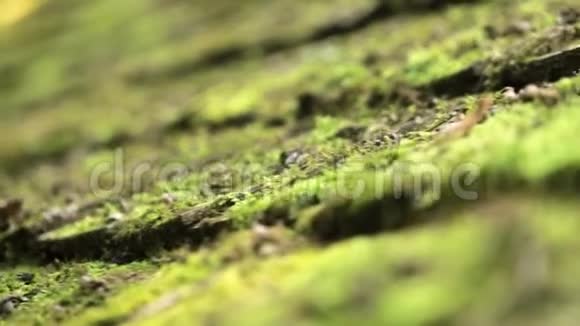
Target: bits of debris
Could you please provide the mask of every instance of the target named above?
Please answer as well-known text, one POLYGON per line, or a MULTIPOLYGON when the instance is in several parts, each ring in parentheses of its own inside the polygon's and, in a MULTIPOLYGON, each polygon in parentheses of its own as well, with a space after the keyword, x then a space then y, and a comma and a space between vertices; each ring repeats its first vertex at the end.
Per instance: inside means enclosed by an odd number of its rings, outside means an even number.
POLYGON ((524 89, 520 90, 519 95, 520 99, 524 101, 532 101, 536 99, 539 96, 540 92, 540 87, 534 84, 529 84, 531 85, 527 85, 524 89))
POLYGON ((269 257, 284 255, 301 246, 302 242, 301 238, 289 229, 280 224, 269 226, 259 223, 255 223, 251 229, 237 233, 233 238, 229 245, 224 247, 226 249, 220 253, 222 262, 229 264, 233 262, 239 261, 247 257, 271 258, 269 257))
POLYGON ((269 235, 269 231, 267 226, 260 224, 255 224, 252 229, 253 233, 256 237, 260 237, 263 238, 268 236, 269 235))
POLYGON ((441 130, 440 134, 443 138, 447 138, 460 137, 464 136, 471 131, 471 129, 484 120, 493 107, 494 101, 491 96, 485 96, 480 99, 475 110, 467 114, 465 118, 461 121, 447 125, 441 130))
POLYGON ((501 93, 504 99, 510 103, 513 103, 519 101, 529 102, 534 101, 540 101, 549 106, 553 106, 559 103, 561 97, 559 91, 555 88, 549 85, 539 86, 535 84, 530 84, 525 87, 518 92, 517 93, 513 87, 507 87, 503 89, 501 93))
POLYGON ((12 223, 22 212, 22 208, 23 204, 22 200, 18 199, 8 199, 10 200, 0 201, 0 232, 3 232, 9 229, 12 223))
POLYGON ((28 302, 28 298, 27 298, 23 296, 18 296, 12 295, 14 296, 9 296, 0 300, 0 316, 7 316, 11 314, 23 303, 28 302))
POLYGON ((283 254, 289 250, 291 246, 291 242, 288 235, 282 227, 269 227, 259 224, 255 224, 252 230, 252 249, 254 253, 261 257, 269 257, 283 254))
POLYGON ((579 20, 580 22, 580 10, 572 8, 568 8, 561 10, 560 13, 558 20, 559 23, 565 25, 571 25, 576 24, 579 20))
POLYGON ((360 143, 362 149, 372 150, 379 149, 389 146, 397 145, 400 141, 400 134, 396 133, 382 127, 378 127, 376 128, 370 128, 366 133, 360 143))
POLYGON ((174 203, 177 199, 177 198, 174 194, 168 193, 164 193, 161 197, 161 202, 162 202, 167 205, 170 205, 174 203))
POLYGON ((43 212, 43 217, 46 228, 53 228, 67 223, 73 221, 78 217, 79 213, 79 206, 75 204, 70 204, 63 208, 57 207, 52 208, 47 211, 43 212))
POLYGON ((552 87, 548 86, 539 86, 534 84, 530 84, 521 90, 518 95, 521 100, 526 102, 538 100, 549 106, 553 106, 559 103, 560 99, 560 94, 558 90, 552 87))
POLYGON ((300 166, 304 164, 309 155, 308 153, 304 151, 299 149, 295 149, 295 150, 286 151, 281 153, 280 158, 280 164, 285 167, 288 168, 294 165, 298 165, 300 166))
POLYGON ((87 275, 81 277, 79 286, 81 290, 88 292, 94 292, 101 293, 106 292, 110 289, 109 288, 107 284, 104 280, 97 279, 87 275))
POLYGON ((35 274, 31 273, 24 272, 16 275, 17 280, 27 285, 29 285, 33 283, 35 278, 35 274))
POLYGON ((124 219, 124 215, 122 213, 118 212, 114 212, 109 215, 106 220, 106 224, 111 225, 112 225, 116 224, 120 222, 124 219))
POLYGON ((503 98, 510 103, 514 103, 520 100, 518 93, 516 91, 513 87, 505 87, 501 92, 503 98))

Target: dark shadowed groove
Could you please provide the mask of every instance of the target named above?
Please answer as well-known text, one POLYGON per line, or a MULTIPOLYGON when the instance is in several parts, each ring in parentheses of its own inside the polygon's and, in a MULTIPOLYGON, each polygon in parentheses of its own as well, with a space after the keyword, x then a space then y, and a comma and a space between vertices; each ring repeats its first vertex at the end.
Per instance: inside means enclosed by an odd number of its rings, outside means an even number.
POLYGON ((36 246, 30 253, 44 261, 51 261, 55 259, 68 261, 73 260, 89 260, 96 259, 121 263, 144 259, 159 251, 188 245, 193 247, 197 247, 216 238, 223 232, 231 228, 231 221, 225 218, 217 217, 211 217, 192 224, 181 218, 174 218, 158 226, 139 229, 125 235, 119 235, 113 230, 101 229, 64 239, 38 241, 36 246))
POLYGON ((121 263, 144 259, 154 254, 160 250, 170 249, 187 245, 196 247, 213 240, 222 233, 232 228, 231 219, 219 216, 205 217, 194 223, 181 215, 159 225, 144 226, 127 233, 119 232, 119 228, 103 228, 76 235, 68 238, 43 240, 38 238, 38 233, 23 229, 12 234, 0 241, 0 263, 15 261, 35 261, 41 263, 48 263, 55 260, 66 261, 101 260, 121 263))
POLYGON ((129 221, 113 224, 94 230, 63 238, 43 238, 39 236, 45 231, 26 229, 20 229, 0 239, 0 263, 16 261, 32 261, 40 263, 49 262, 56 260, 79 261, 96 259, 115 262, 127 262, 146 258, 157 253, 161 250, 170 249, 187 245, 197 247, 208 241, 212 241, 223 232, 233 229, 233 221, 222 214, 236 203, 229 199, 218 199, 211 203, 197 206, 176 214, 162 222, 153 222, 133 224, 129 221))
POLYGON ((465 95, 484 92, 486 83, 488 79, 484 73, 484 65, 481 61, 475 64, 449 76, 444 77, 431 83, 426 86, 420 87, 420 90, 431 94, 438 97, 459 97, 465 95))
MULTIPOLYGON (((465 200, 456 195, 450 185, 444 185, 441 199, 426 207, 418 207, 414 205, 412 192, 403 191, 403 195, 387 194, 382 198, 359 203, 347 199, 336 202, 325 202, 323 208, 309 219, 308 225, 302 225, 299 231, 313 240, 326 244, 333 243, 361 235, 370 236, 387 232, 396 232, 435 221, 432 213, 440 209, 468 208, 491 199, 514 193, 526 192, 544 194, 577 195, 580 190, 580 166, 573 165, 556 171, 549 175, 539 184, 532 184, 521 176, 514 176, 511 171, 501 171, 485 170, 469 189, 479 194, 478 200, 465 200)), ((120 263, 125 263, 150 257, 162 250, 175 248, 187 245, 195 247, 215 241, 220 234, 239 230, 234 221, 224 214, 230 204, 216 210, 210 207, 195 208, 158 225, 144 226, 129 232, 120 232, 120 228, 105 228, 76 235, 69 238, 45 240, 38 239, 38 234, 25 230, 21 230, 0 241, 0 262, 30 260, 40 263, 50 262, 55 260, 68 261, 102 260, 120 263)))
POLYGON ((498 73, 492 74, 486 74, 486 63, 479 62, 456 73, 440 79, 420 88, 421 91, 427 92, 439 97, 457 97, 465 95, 479 93, 489 90, 499 90, 505 87, 512 87, 519 89, 533 83, 554 82, 562 78, 576 76, 580 70, 580 45, 573 48, 543 56, 526 62, 506 65, 500 69, 498 73))
POLYGON ((517 88, 521 88, 531 83, 546 82, 554 82, 562 78, 577 75, 580 71, 580 45, 573 48, 541 57, 526 63, 521 66, 510 67, 506 67, 500 72, 498 83, 498 87, 511 86, 517 88))

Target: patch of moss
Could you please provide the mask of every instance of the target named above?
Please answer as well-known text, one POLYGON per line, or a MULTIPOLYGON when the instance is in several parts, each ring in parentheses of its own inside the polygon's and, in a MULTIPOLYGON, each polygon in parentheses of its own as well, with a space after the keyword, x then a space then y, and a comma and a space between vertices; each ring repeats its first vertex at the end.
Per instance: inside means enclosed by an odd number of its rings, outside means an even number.
POLYGON ((56 263, 42 267, 31 265, 23 265, 7 269, 7 265, 2 267, 0 298, 4 299, 11 296, 20 297, 23 301, 14 312, 9 313, 3 310, 3 315, 8 318, 0 323, 9 324, 23 324, 37 325, 55 324, 89 307, 100 304, 105 297, 115 293, 129 282, 136 282, 145 278, 156 270, 156 266, 147 262, 139 262, 126 265, 117 265, 98 262, 88 262, 86 263, 56 263))
POLYGON ((422 2, 342 1, 331 5, 327 2, 251 1, 237 4, 199 1, 195 7, 184 2, 132 1, 117 5, 106 0, 72 6, 59 14, 59 4, 46 4, 10 34, 1 34, 0 47, 10 50, 0 57, 0 70, 8 72, 0 83, 9 109, 1 113, 0 130, 16 140, 0 143, 0 195, 24 198, 25 212, 10 213, 7 230, 0 237, 6 288, 0 294, 23 296, 34 289, 15 281, 22 270, 47 275, 33 300, 19 307, 6 321, 22 324, 120 324, 221 323, 266 324, 289 322, 301 324, 390 323, 412 325, 429 323, 492 324, 556 321, 556 316, 576 303, 572 250, 578 228, 573 218, 576 206, 570 197, 578 188, 579 155, 574 138, 579 123, 579 79, 568 72, 551 76, 557 96, 550 101, 514 99, 501 92, 482 94, 507 84, 504 72, 516 71, 577 44, 577 23, 562 22, 559 12, 575 5, 567 0, 463 3, 432 13, 422 2), (493 107, 456 137, 448 132, 477 114, 483 96, 493 97, 493 107), (78 280, 86 275, 93 281, 111 278, 111 291, 82 292, 78 280), (95 194, 88 179, 100 167, 108 168, 99 181, 111 191, 95 194), (188 253, 185 261, 175 263, 171 250, 178 248, 188 253), (159 168, 177 163, 182 169, 163 176, 159 168), (125 284, 155 271, 158 265, 164 265, 149 281, 125 284), (280 11, 296 19, 296 24, 279 24, 280 11), (62 62, 63 54, 79 50, 73 61, 62 62), (461 79, 464 70, 482 79, 461 79), (117 184, 114 163, 124 172, 117 184), (112 37, 121 22, 131 22, 112 37), (437 88, 447 77, 457 81, 437 88), (30 79, 29 90, 18 87, 30 79), (236 310, 235 320, 224 313, 236 310), (203 26, 208 33, 192 32, 203 26), (69 215, 50 216, 65 210, 69 215), (152 169, 139 173, 147 163, 152 169), (37 265, 22 266, 29 259, 37 265))
POLYGON ((203 281, 185 275, 197 275, 195 264, 174 267, 145 286, 138 286, 112 299, 107 307, 91 310, 70 324, 95 324, 122 309, 115 302, 136 302, 122 299, 132 296, 141 298, 152 287, 161 286, 165 295, 159 294, 147 304, 141 302, 140 308, 125 309, 125 319, 137 324, 202 323, 212 321, 221 323, 268 324, 279 322, 335 324, 357 320, 372 323, 393 322, 412 325, 443 321, 455 323, 470 322, 498 323, 539 318, 532 310, 518 307, 534 301, 534 310, 542 308, 541 320, 545 322, 557 319, 558 313, 574 305, 573 287, 569 287, 570 274, 562 279, 560 273, 577 269, 569 257, 574 251, 561 252, 557 249, 574 245, 578 228, 574 213, 577 208, 574 201, 548 198, 529 201, 517 195, 453 213, 442 213, 446 218, 453 217, 452 221, 402 233, 372 238, 355 239, 324 249, 311 249, 288 256, 263 262, 247 261, 226 269, 203 281), (176 274, 181 274, 181 281, 169 286, 176 274), (495 217, 496 208, 507 215, 495 217), (225 313, 235 307, 235 316, 225 313))

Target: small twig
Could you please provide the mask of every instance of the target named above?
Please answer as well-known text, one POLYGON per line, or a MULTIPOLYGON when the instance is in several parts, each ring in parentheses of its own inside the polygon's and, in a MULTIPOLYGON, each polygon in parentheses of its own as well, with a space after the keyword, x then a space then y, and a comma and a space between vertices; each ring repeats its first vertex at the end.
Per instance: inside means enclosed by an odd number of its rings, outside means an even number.
POLYGON ((483 121, 493 106, 494 101, 492 96, 486 95, 479 100, 477 107, 474 111, 471 112, 461 121, 447 125, 446 127, 441 130, 440 137, 445 139, 462 137, 466 135, 478 124, 483 121))

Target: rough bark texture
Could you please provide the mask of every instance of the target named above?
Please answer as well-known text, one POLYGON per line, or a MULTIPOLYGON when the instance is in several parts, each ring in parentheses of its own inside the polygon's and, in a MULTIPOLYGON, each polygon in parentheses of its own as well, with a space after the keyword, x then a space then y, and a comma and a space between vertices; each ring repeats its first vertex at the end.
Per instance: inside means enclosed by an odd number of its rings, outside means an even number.
POLYGON ((0 1, 0 82, 0 324, 13 325, 344 325, 353 323, 376 325, 574 325, 580 318, 580 265, 576 256, 580 245, 580 148, 577 137, 580 126, 580 8, 575 0, 478 1, 296 0, 155 0, 37 1, 0 1))

